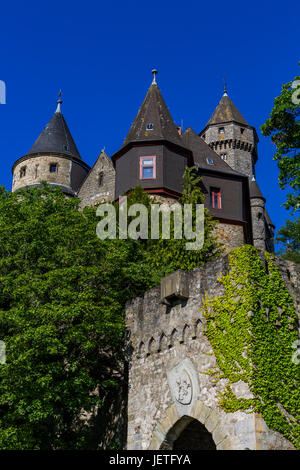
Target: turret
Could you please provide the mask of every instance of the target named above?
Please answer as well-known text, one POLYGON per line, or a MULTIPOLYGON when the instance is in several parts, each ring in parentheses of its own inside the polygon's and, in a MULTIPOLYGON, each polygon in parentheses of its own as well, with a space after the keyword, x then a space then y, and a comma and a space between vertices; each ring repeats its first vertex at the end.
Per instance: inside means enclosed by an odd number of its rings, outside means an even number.
POLYGON ((13 177, 12 192, 27 186, 39 185, 41 181, 45 181, 54 186, 58 186, 68 195, 75 196, 79 189, 90 168, 81 158, 77 148, 61 111, 61 107, 62 101, 60 92, 56 110, 51 119, 27 154, 16 161, 12 169, 13 177))
MULTIPOLYGON (((265 198, 263 197, 254 177, 253 177, 249 185, 250 189, 250 199, 252 222, 253 238, 253 242, 254 246, 262 250, 266 250, 266 232, 265 209, 265 198)), ((271 251, 269 247, 269 251, 271 251)))
POLYGON ((153 81, 140 108, 121 149, 111 157, 116 170, 115 199, 140 184, 149 193, 166 197, 176 198, 182 193, 182 178, 186 166, 192 163, 192 152, 185 147, 170 114, 156 81, 157 70, 153 70, 153 81))
POLYGON ((200 135, 207 144, 221 156, 231 168, 251 178, 255 175, 255 164, 257 160, 257 147, 258 139, 256 131, 254 127, 250 126, 229 97, 225 86, 222 98, 210 119, 200 135))

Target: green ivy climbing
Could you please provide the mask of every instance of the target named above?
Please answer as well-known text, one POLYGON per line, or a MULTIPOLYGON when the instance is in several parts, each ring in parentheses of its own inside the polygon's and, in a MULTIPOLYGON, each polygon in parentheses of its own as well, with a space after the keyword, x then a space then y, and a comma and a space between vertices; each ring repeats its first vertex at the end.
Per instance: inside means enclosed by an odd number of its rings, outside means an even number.
POLYGON ((216 356, 218 367, 207 372, 215 375, 216 379, 227 379, 227 384, 219 396, 219 406, 227 412, 233 412, 239 410, 260 413, 269 427, 279 432, 292 442, 296 448, 300 450, 300 391, 299 387, 300 367, 293 358, 298 337, 298 319, 292 299, 275 264, 273 255, 265 252, 265 263, 263 263, 257 250, 252 246, 245 245, 230 252, 229 257, 230 271, 218 279, 224 288, 224 294, 216 298, 205 297, 204 302, 203 313, 206 319, 205 333, 210 341, 216 356), (248 399, 237 398, 233 391, 232 384, 240 380, 247 383, 253 397, 248 399))

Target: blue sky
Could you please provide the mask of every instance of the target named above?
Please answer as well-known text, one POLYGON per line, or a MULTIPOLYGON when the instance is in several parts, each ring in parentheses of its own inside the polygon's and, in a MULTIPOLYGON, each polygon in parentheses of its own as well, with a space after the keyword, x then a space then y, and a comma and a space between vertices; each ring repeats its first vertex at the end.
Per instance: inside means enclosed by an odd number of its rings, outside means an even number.
POLYGON ((257 168, 257 180, 267 200, 267 209, 278 229, 289 215, 281 205, 284 201, 284 192, 279 189, 277 165, 273 160, 274 149, 269 139, 263 137, 259 129, 270 113, 274 97, 280 94, 281 85, 293 79, 299 72, 299 25, 300 3, 293 0, 284 5, 280 2, 257 0, 246 2, 226 0, 210 2, 190 1, 100 1, 70 2, 53 0, 49 2, 29 1, 2 2, 0 35, 1 45, 0 80, 4 80, 7 87, 7 105, 0 105, 0 125, 1 184, 11 189, 11 167, 16 159, 26 154, 54 112, 59 88, 63 91, 63 113, 83 159, 92 166, 103 146, 110 156, 121 146, 124 139, 152 80, 151 70, 155 67, 159 72, 157 81, 176 124, 182 121, 184 127, 191 126, 197 133, 204 127, 222 95, 222 78, 226 73, 229 95, 249 123, 257 128, 260 140, 257 168))

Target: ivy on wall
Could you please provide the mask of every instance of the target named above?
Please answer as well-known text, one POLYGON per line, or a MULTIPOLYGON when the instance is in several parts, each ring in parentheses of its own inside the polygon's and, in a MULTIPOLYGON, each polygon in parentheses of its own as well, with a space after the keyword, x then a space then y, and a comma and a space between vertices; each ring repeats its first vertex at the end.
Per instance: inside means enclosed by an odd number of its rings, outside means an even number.
POLYGON ((212 345, 217 361, 218 367, 208 373, 216 375, 216 380, 227 379, 227 384, 219 397, 220 407, 227 412, 233 412, 239 410, 261 413, 267 425, 272 429, 278 431, 293 443, 296 448, 300 450, 300 365, 293 360, 294 346, 298 339, 298 319, 292 299, 275 264, 273 255, 265 252, 265 267, 258 252, 253 246, 246 245, 230 252, 229 257, 230 271, 218 279, 224 285, 224 294, 216 298, 205 297, 203 311, 206 322, 205 332, 212 345), (235 394, 232 385, 240 380, 248 384, 252 398, 238 398, 235 394))

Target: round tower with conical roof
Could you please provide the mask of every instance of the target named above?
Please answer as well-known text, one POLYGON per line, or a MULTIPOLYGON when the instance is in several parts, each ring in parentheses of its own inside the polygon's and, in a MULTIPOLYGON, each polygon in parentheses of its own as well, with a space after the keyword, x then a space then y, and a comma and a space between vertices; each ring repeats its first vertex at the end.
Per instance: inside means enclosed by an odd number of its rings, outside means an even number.
POLYGON ((249 125, 246 120, 229 97, 226 88, 224 88, 224 93, 217 107, 200 135, 207 144, 221 156, 231 168, 241 173, 246 175, 250 178, 255 175, 255 164, 257 160, 257 149, 258 137, 255 128, 249 125))
POLYGON ((254 246, 262 250, 266 250, 266 233, 265 210, 265 203, 266 201, 261 192, 253 175, 250 185, 249 183, 250 195, 250 200, 252 220, 253 242, 254 246))
POLYGON ((70 196, 76 196, 79 189, 90 168, 82 159, 74 141, 61 111, 62 100, 60 91, 56 110, 53 116, 27 154, 16 161, 12 169, 13 177, 12 192, 28 186, 39 186, 43 180, 50 184, 50 185, 60 187, 64 193, 70 196))

